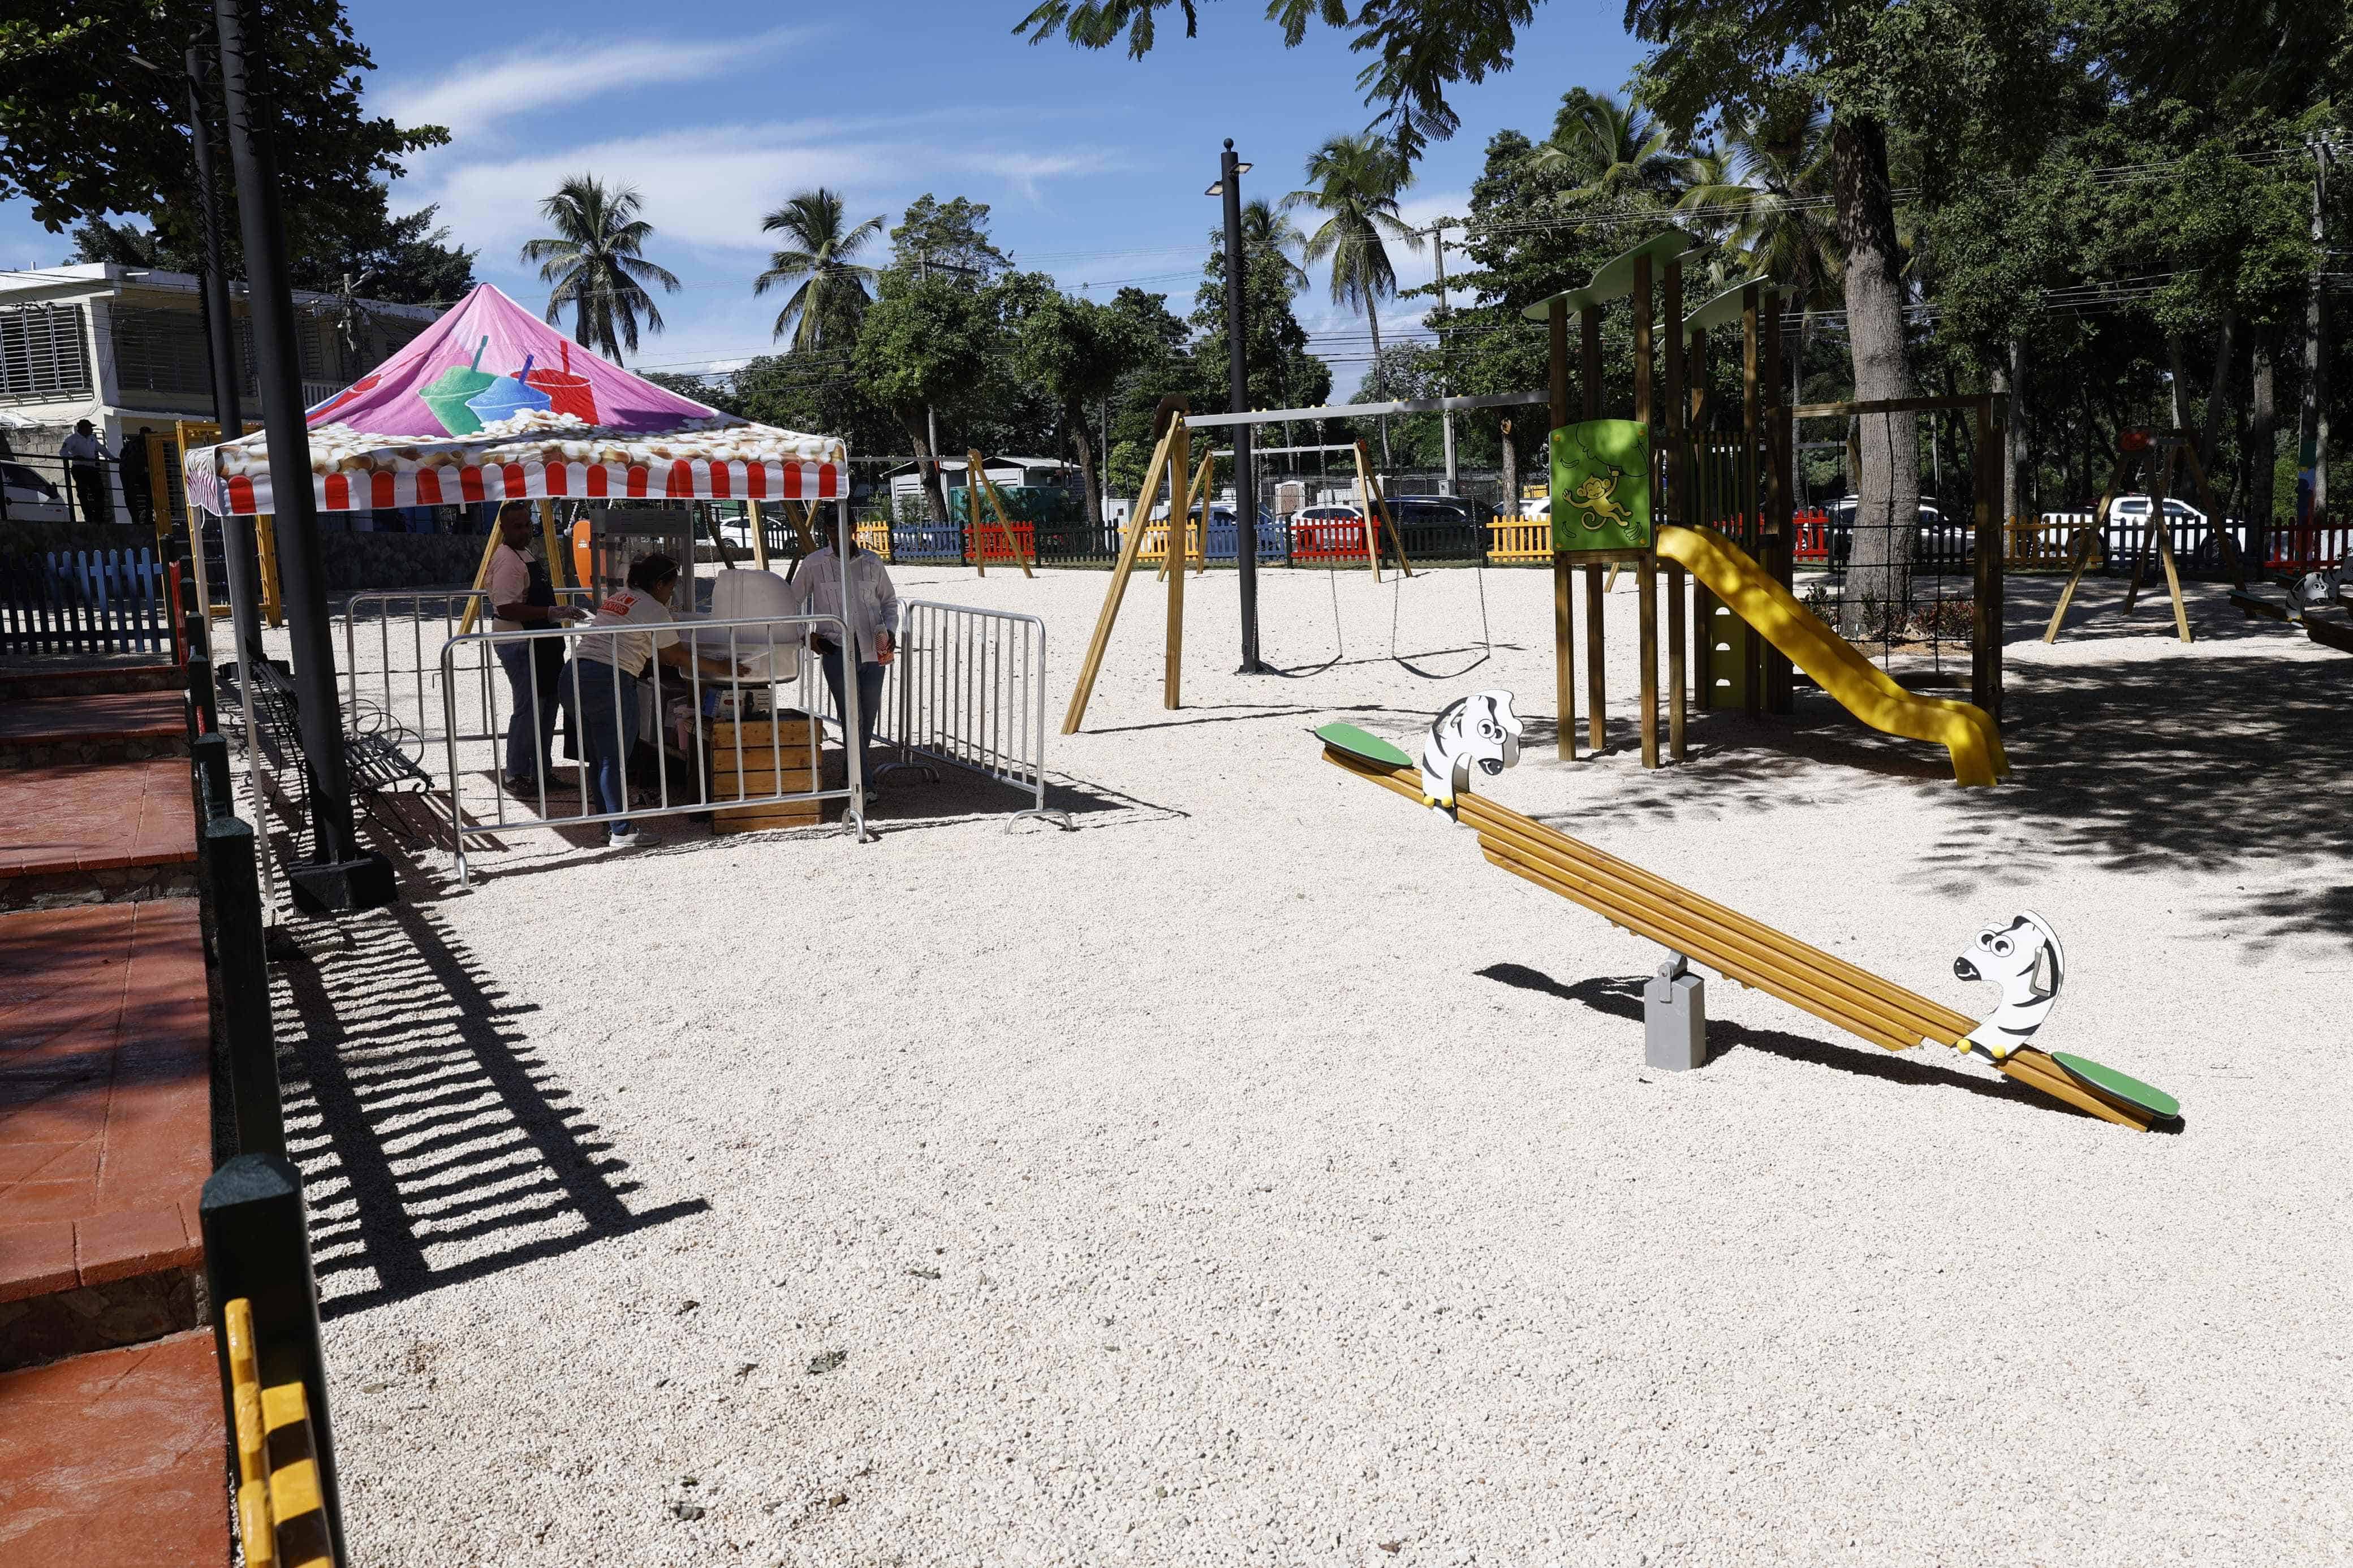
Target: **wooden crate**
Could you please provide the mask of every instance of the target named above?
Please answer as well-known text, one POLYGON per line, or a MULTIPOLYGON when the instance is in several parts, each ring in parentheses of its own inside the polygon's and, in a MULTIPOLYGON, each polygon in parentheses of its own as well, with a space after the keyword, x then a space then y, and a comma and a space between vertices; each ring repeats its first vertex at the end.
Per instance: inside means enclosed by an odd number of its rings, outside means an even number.
POLYGON ((828 802, 768 802, 733 807, 723 803, 734 795, 763 795, 782 792, 796 793, 817 788, 822 774, 819 733, 808 715, 787 711, 772 720, 714 722, 711 727, 706 752, 711 773, 706 799, 712 803, 714 833, 742 833, 810 826, 827 820, 828 802))
POLYGON ((712 825, 712 832, 721 834, 754 832, 816 826, 826 820, 827 802, 797 802, 716 810, 712 825))
POLYGON ((739 721, 717 721, 710 726, 710 745, 714 749, 732 749, 739 739, 746 748, 756 745, 764 750, 779 739, 786 747, 807 747, 814 743, 815 734, 810 716, 789 710, 774 719, 739 721))

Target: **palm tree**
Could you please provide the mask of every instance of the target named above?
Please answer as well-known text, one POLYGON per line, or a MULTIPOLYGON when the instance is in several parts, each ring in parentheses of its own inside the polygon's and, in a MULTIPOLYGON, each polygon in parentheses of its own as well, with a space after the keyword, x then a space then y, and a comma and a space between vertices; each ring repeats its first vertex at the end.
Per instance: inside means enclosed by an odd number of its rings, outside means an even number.
MULTIPOLYGON (((1687 188, 1677 206, 1703 219, 1726 252, 1737 258, 1737 273, 1779 280, 1801 313, 1796 353, 1789 358, 1793 380, 1802 375, 1810 311, 1834 303, 1842 263, 1831 202, 1829 117, 1816 107, 1808 107, 1759 121, 1726 116, 1722 147, 1685 161, 1687 188)), ((1793 384, 1792 402, 1801 401, 1793 384)))
MULTIPOLYGON (((1371 334, 1375 377, 1381 365, 1377 303, 1397 294, 1397 277, 1384 239, 1391 239, 1418 253, 1422 237, 1399 216, 1398 196, 1412 183, 1409 164, 1388 142, 1367 135, 1344 135, 1331 138, 1307 158, 1304 174, 1313 185, 1284 196, 1282 209, 1310 207, 1326 216, 1304 246, 1304 258, 1310 262, 1330 261, 1330 296, 1334 302, 1366 313, 1371 334)), ((1380 420, 1384 465, 1392 461, 1386 417, 1380 420)))
POLYGON ((637 216, 642 200, 634 187, 607 184, 586 174, 564 180, 557 192, 541 204, 542 216, 556 228, 555 236, 530 240, 520 250, 524 263, 541 262, 540 278, 553 286, 544 320, 554 324, 565 305, 574 308, 574 341, 613 359, 638 349, 641 317, 648 331, 661 331, 664 322, 645 284, 657 283, 672 294, 681 286, 673 273, 642 258, 642 247, 653 232, 651 224, 637 216))
POLYGON ((775 321, 772 336, 782 337, 790 329, 796 353, 846 344, 854 335, 871 297, 869 287, 878 269, 856 263, 851 258, 884 230, 884 219, 878 216, 848 228, 842 195, 820 187, 797 194, 763 219, 763 232, 781 232, 797 247, 772 252, 768 268, 754 279, 754 295, 798 282, 775 321))
POLYGON ((1306 289, 1309 276, 1292 258, 1293 251, 1304 246, 1307 238, 1292 220, 1265 198, 1254 198, 1244 204, 1241 214, 1241 237, 1246 256, 1271 254, 1279 260, 1284 279, 1293 293, 1306 289))
POLYGON ((1582 189, 1617 200, 1633 194, 1672 172, 1672 162, 1667 154, 1668 136, 1637 103, 1621 104, 1606 94, 1585 94, 1571 121, 1533 150, 1529 162, 1537 170, 1587 174, 1582 189))

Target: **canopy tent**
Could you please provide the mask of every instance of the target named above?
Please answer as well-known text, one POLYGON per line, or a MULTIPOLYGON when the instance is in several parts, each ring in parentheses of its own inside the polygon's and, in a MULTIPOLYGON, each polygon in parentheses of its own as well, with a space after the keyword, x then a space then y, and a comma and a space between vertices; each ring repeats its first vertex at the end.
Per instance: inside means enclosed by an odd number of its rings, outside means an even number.
MULTIPOLYGON (((832 499, 845 492, 846 451, 840 440, 758 425, 688 400, 583 350, 496 289, 484 283, 375 372, 307 412, 316 505, 325 511, 554 497, 597 500, 832 499)), ((266 435, 259 433, 185 453, 183 477, 193 502, 216 515, 273 512, 266 435)))

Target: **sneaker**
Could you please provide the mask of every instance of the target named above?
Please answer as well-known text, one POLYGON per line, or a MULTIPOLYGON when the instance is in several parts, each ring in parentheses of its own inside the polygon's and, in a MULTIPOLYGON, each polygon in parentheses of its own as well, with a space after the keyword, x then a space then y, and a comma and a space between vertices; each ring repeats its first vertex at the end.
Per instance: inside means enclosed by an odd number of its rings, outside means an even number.
POLYGON ((618 849, 632 848, 653 841, 648 834, 633 827, 626 831, 616 829, 608 832, 608 847, 618 849))

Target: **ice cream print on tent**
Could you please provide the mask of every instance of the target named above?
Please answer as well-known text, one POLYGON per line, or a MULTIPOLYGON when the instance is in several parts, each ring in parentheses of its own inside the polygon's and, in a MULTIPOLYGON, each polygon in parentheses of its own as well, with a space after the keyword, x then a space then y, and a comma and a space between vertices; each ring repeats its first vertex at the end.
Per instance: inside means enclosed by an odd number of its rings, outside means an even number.
MULTIPOLYGON (((332 510, 459 503, 522 497, 641 499, 818 499, 840 494, 845 454, 839 440, 761 426, 723 414, 648 382, 579 347, 493 287, 482 284, 385 363, 308 414, 311 468, 320 509, 332 510)), ((258 433, 185 454, 185 477, 191 497, 209 512, 273 511, 266 437, 258 433)))

